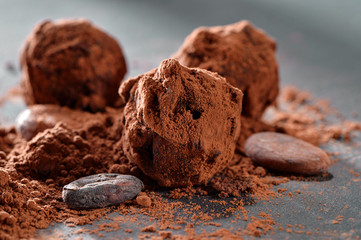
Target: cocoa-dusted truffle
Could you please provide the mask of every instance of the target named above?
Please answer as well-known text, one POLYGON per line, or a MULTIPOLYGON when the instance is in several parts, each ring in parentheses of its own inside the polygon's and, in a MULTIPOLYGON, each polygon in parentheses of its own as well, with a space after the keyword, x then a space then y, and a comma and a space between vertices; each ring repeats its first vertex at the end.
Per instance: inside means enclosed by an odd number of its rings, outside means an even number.
POLYGON ((256 28, 246 21, 242 21, 231 25, 211 27, 207 28, 203 27, 196 29, 187 37, 177 53, 173 56, 182 64, 189 67, 197 67, 216 72, 225 77, 228 82, 234 86, 241 89, 244 94, 242 115, 248 117, 255 119, 260 119, 266 107, 275 103, 278 92, 278 66, 275 57, 275 53, 276 45, 274 40, 267 36, 265 32, 256 28))
POLYGON ((224 169, 232 160, 236 142, 240 133, 242 101, 243 94, 240 90, 230 85, 220 75, 201 69, 184 67, 177 61, 173 59, 163 60, 158 68, 123 83, 119 91, 125 105, 124 114, 125 126, 122 140, 124 152, 131 161, 137 164, 144 173, 157 181, 162 186, 184 186, 192 184, 206 184, 214 174, 224 169))
POLYGON ((94 111, 104 110, 105 106, 114 106, 119 98, 117 90, 126 72, 126 63, 121 48, 115 39, 96 27, 86 20, 60 20, 55 22, 45 21, 36 26, 27 39, 21 55, 21 65, 23 73, 22 81, 24 89, 25 100, 27 104, 57 104, 73 108, 77 108, 94 111))

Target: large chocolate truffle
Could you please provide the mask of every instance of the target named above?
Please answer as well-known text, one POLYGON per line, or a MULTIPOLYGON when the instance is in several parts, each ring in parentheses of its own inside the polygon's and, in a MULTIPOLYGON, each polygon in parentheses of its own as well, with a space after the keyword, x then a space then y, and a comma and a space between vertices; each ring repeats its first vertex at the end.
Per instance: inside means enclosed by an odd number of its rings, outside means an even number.
POLYGON ((61 20, 54 22, 46 21, 37 25, 27 39, 21 55, 21 65, 23 72, 22 82, 24 87, 24 91, 25 99, 27 104, 54 104, 93 111, 104 110, 105 106, 114 106, 119 98, 117 90, 126 72, 126 63, 121 48, 115 39, 85 20, 61 20))
POLYGON ((173 59, 163 60, 158 68, 123 83, 119 91, 125 105, 124 114, 125 126, 123 134, 123 149, 128 158, 139 166, 144 173, 154 179, 162 186, 184 186, 194 184, 206 184, 213 175, 222 170, 231 163, 235 148, 240 132, 242 101, 243 94, 240 90, 230 85, 220 75, 201 69, 184 67, 177 61, 173 59))
POLYGON ((242 115, 248 117, 259 120, 267 106, 274 104, 278 93, 278 67, 275 56, 276 45, 274 40, 267 36, 265 32, 256 28, 246 21, 242 21, 231 25, 211 27, 207 28, 203 27, 196 29, 187 37, 177 53, 173 56, 182 64, 189 67, 197 67, 206 69, 210 71, 216 72, 226 78, 227 82, 242 90, 244 94, 242 115))

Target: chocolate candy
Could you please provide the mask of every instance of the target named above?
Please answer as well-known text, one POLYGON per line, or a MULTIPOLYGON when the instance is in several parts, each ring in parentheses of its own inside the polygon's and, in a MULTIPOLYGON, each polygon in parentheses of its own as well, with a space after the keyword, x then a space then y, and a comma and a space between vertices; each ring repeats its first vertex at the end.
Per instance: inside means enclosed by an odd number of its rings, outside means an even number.
POLYGON ((177 60, 168 59, 161 62, 158 68, 122 83, 119 91, 124 108, 123 150, 129 160, 134 163, 146 174, 162 186, 171 187, 182 187, 193 185, 207 184, 214 175, 233 163, 233 156, 236 145, 235 144, 241 132, 241 117, 243 93, 238 88, 233 87, 217 74, 201 69, 182 66, 177 60))
POLYGON ((63 106, 67 106, 74 109, 81 109, 94 112, 99 111, 104 111, 107 106, 117 106, 118 96, 117 89, 127 70, 124 56, 121 48, 115 39, 85 19, 63 19, 52 22, 50 21, 44 21, 36 26, 26 40, 21 55, 22 81, 22 88, 25 101, 28 105, 39 104, 55 104, 63 106))
POLYGON ((194 30, 185 40, 183 44, 173 58, 177 59, 183 66, 203 68, 217 73, 226 78, 227 82, 241 90, 244 94, 244 98, 242 104, 242 116, 245 117, 259 120, 268 106, 275 104, 278 93, 279 78, 278 75, 278 66, 275 55, 276 49, 276 42, 262 30, 254 26, 249 22, 244 20, 233 24, 223 26, 205 27, 201 27, 194 30))
POLYGON ((138 195, 140 191, 145 187, 142 181, 135 177, 130 175, 115 174, 109 173, 103 173, 101 174, 97 174, 81 178, 63 187, 62 197, 64 202, 71 208, 79 208, 84 209, 104 207, 117 204, 131 199, 138 195))
POLYGON ((321 149, 304 141, 288 135, 271 132, 262 132, 253 135, 246 140, 245 149, 246 155, 250 157, 255 162, 267 168, 279 171, 310 175, 318 174, 327 170, 331 163, 327 154, 321 149))

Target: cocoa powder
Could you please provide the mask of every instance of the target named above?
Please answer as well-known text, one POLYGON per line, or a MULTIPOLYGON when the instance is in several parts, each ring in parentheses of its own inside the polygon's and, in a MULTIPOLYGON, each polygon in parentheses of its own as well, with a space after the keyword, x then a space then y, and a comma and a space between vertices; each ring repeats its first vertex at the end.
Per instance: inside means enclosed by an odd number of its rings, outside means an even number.
POLYGON ((276 131, 291 135, 306 141, 315 145, 320 145, 325 143, 332 139, 342 139, 348 142, 352 137, 352 131, 361 131, 361 126, 360 122, 347 120, 343 118, 341 114, 335 109, 330 107, 328 101, 313 98, 308 92, 302 91, 293 86, 283 88, 278 99, 280 107, 278 108, 271 107, 268 109, 263 117, 264 122, 269 125, 273 126, 276 131), (338 120, 329 121, 329 118, 338 120))

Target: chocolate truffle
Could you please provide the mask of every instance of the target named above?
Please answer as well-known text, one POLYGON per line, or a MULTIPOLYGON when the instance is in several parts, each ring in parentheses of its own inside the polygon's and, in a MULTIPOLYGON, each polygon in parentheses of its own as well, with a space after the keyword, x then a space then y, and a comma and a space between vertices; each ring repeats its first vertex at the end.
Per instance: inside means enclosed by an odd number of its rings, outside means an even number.
POLYGON ((79 20, 60 20, 55 22, 45 21, 36 26, 31 34, 27 38, 21 54, 21 65, 23 73, 22 78, 25 99, 27 104, 54 104, 93 111, 100 111, 104 110, 105 106, 115 106, 119 98, 117 90, 126 72, 126 63, 121 48, 115 39, 96 27, 86 20, 77 19, 79 20))
POLYGON ((123 83, 120 87, 119 92, 125 105, 124 112, 125 125, 122 140, 124 152, 131 161, 138 165, 142 171, 163 186, 182 186, 202 184, 206 184, 214 174, 222 170, 231 163, 240 130, 243 91, 229 85, 222 76, 203 69, 183 67, 177 60, 169 59, 163 61, 158 68, 123 83))
POLYGON ((231 25, 211 27, 201 27, 195 30, 187 37, 177 53, 173 57, 179 60, 180 63, 186 66, 203 68, 218 73, 226 78, 227 82, 242 90, 244 94, 242 116, 249 117, 255 119, 260 119, 267 106, 274 104, 278 93, 278 67, 275 56, 276 44, 274 40, 267 36, 265 32, 256 28, 246 21, 242 21, 231 25))

